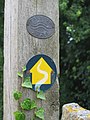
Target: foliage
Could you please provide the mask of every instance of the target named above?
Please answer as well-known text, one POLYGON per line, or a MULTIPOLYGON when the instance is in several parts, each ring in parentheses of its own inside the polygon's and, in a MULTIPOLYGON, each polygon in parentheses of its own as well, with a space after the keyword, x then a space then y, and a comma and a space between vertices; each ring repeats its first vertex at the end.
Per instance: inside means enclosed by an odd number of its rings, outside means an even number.
POLYGON ((18 100, 22 97, 22 93, 18 91, 16 91, 13 93, 15 100, 18 100))
POLYGON ((43 91, 39 91, 41 92, 37 92, 37 98, 44 100, 46 100, 45 95, 43 91))
POLYGON ((60 31, 61 41, 61 72, 60 87, 60 91, 61 95, 60 99, 61 101, 61 108, 63 104, 70 102, 76 102, 80 104, 82 106, 88 109, 90 109, 90 0, 60 0, 60 21, 61 33, 60 31))
MULTIPOLYGON (((42 119, 40 120, 44 120, 44 109, 42 108, 38 108, 37 104, 36 104, 35 100, 31 100, 30 98, 25 98, 22 102, 20 101, 19 100, 23 95, 21 92, 17 91, 15 91, 13 95, 15 100, 17 100, 19 101, 19 106, 20 104, 21 111, 18 111, 14 112, 15 120, 25 120, 25 116, 24 112, 20 112, 23 110, 29 111, 33 109, 35 110, 34 113, 34 117, 30 119, 35 120, 37 118, 42 119)), ((30 81, 30 77, 28 76, 24 76, 24 72, 26 71, 26 67, 25 66, 22 68, 22 72, 18 72, 17 76, 18 74, 19 78, 20 76, 22 80, 24 80, 21 86, 25 88, 32 89, 32 85, 30 81)), ((37 93, 37 98, 41 99, 42 100, 46 100, 45 95, 43 91, 41 91, 37 93)))
POLYGON ((3 91, 2 93, 3 89, 2 91, 3 87, 3 32, 4 28, 3 30, 4 26, 3 23, 4 13, 3 15, 4 11, 3 13, 4 6, 3 8, 4 4, 3 6, 4 2, 3 0, 0 0, 0 120, 2 120, 2 116, 3 112, 2 114, 3 106, 2 108, 3 100, 3 91))
POLYGON ((24 82, 22 83, 22 87, 28 88, 32 88, 32 85, 30 81, 30 77, 24 77, 24 82))
POLYGON ((42 108, 38 108, 38 109, 35 113, 36 117, 41 118, 39 119, 44 120, 44 109, 42 108))
POLYGON ((17 75, 22 78, 23 77, 23 73, 19 72, 18 71, 17 75))
POLYGON ((25 120, 25 114, 24 113, 20 111, 16 111, 15 113, 14 111, 15 120, 25 120))
POLYGON ((30 110, 31 108, 31 99, 27 98, 21 103, 21 108, 25 110, 30 110))
POLYGON ((36 108, 37 108, 36 102, 35 101, 28 98, 26 98, 21 104, 21 108, 25 110, 30 110, 36 108))
POLYGON ((30 109, 38 108, 37 107, 37 105, 35 101, 33 99, 31 102, 31 108, 30 109))
POLYGON ((26 66, 25 66, 23 67, 22 68, 23 73, 25 70, 26 72, 26 66))

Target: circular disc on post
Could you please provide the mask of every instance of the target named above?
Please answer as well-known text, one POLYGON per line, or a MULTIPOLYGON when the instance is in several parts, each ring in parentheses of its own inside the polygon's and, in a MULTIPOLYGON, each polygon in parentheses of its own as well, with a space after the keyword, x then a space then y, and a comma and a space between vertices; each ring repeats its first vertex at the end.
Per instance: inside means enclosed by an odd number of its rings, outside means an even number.
POLYGON ((55 32, 55 25, 53 21, 48 17, 43 15, 35 15, 31 17, 30 17, 27 21, 26 27, 29 34, 37 38, 42 39, 46 39, 52 36, 55 32))
POLYGON ((57 72, 56 66, 54 62, 50 57, 43 54, 38 54, 40 55, 37 55, 31 58, 27 63, 26 67, 25 76, 29 76, 30 77, 30 81, 32 85, 32 89, 36 91, 41 91, 39 90, 45 91, 52 87, 56 80, 57 72))

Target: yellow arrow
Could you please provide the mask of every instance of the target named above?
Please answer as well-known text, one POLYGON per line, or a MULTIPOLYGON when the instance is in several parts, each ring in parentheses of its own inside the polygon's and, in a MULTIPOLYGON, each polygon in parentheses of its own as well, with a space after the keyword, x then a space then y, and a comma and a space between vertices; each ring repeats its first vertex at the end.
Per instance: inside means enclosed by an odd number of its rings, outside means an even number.
POLYGON ((52 69, 45 60, 41 57, 35 65, 30 69, 30 73, 32 73, 32 83, 33 85, 38 84, 42 84, 40 85, 45 84, 51 84, 51 73, 53 70, 52 69))

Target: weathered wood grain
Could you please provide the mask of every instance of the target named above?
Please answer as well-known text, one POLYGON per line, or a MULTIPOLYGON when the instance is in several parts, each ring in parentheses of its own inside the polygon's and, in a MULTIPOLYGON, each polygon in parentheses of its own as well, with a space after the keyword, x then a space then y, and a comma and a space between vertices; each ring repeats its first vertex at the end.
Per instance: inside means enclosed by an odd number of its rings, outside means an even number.
MULTIPOLYGON (((23 92, 23 99, 27 97, 29 97, 32 99, 36 99, 36 96, 34 91, 30 90, 23 89, 19 86, 21 85, 21 81, 17 76, 17 71, 20 71, 22 67, 22 66, 26 65, 27 61, 33 56, 38 54, 41 53, 45 54, 49 56, 53 59, 56 64, 58 72, 59 74, 59 15, 58 0, 6 0, 5 3, 5 13, 4 41, 4 115, 3 120, 14 120, 13 112, 20 108, 18 108, 18 104, 13 98, 13 91, 15 90, 19 90, 23 92), (26 29, 26 23, 28 18, 37 14, 41 14, 46 15, 52 19, 55 23, 55 34, 50 38, 45 40, 41 40, 33 37, 30 35, 28 33, 26 29)), ((43 101, 38 100, 37 102, 39 107, 43 106, 45 110, 45 120, 59 120, 59 89, 58 78, 57 81, 53 87, 49 90, 46 93, 47 100, 45 102, 43 101)), ((33 110, 32 112, 26 112, 26 116, 27 116, 26 120, 30 120, 33 114, 33 110)))

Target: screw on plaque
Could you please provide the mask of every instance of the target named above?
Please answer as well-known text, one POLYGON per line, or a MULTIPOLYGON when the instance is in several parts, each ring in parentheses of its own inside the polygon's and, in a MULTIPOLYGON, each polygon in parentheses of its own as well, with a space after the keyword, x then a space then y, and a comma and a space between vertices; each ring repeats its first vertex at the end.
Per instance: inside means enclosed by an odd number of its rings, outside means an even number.
POLYGON ((36 38, 42 39, 46 39, 52 36, 55 32, 55 25, 53 21, 48 17, 43 15, 35 15, 31 17, 27 20, 27 22, 26 27, 29 34, 36 38))

